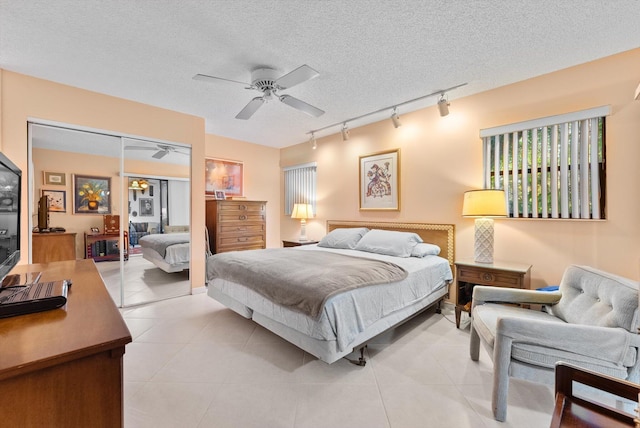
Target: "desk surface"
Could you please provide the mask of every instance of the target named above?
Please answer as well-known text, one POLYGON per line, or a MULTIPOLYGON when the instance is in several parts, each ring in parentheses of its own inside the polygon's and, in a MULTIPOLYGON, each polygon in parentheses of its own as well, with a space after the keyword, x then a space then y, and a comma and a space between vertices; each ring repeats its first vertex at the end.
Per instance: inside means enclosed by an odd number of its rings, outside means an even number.
POLYGON ((2 348, 0 359, 0 380, 70 361, 89 355, 124 346, 132 340, 129 331, 116 306, 109 294, 92 260, 78 260, 18 266, 10 273, 42 272, 41 281, 71 279, 73 283, 69 291, 66 309, 56 309, 43 312, 0 319, 0 341, 2 348))

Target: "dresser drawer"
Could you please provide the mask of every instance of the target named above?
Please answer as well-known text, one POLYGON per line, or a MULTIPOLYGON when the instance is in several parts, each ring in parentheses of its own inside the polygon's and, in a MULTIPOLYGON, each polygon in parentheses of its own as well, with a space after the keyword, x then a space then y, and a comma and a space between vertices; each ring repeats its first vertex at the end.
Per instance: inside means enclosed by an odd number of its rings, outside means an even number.
POLYGON ((522 288, 522 274, 505 271, 476 270, 472 268, 462 267, 458 267, 457 276, 459 281, 467 282, 472 284, 498 286, 499 287, 522 288))
POLYGON ((225 201, 225 203, 218 206, 218 213, 223 212, 222 213, 231 211, 246 212, 256 212, 265 213, 266 209, 265 204, 252 202, 238 201, 225 201))
POLYGON ((265 231, 265 222, 259 222, 257 223, 248 221, 244 222, 240 222, 230 222, 218 225, 220 236, 232 234, 261 233, 265 231))
POLYGON ((264 236, 261 234, 244 234, 242 235, 228 234, 218 236, 218 244, 221 246, 225 246, 239 244, 258 244, 265 245, 264 236))
POLYGON ((255 222, 264 222, 267 216, 263 213, 258 211, 237 211, 226 211, 218 213, 218 223, 229 222, 240 222, 244 221, 255 222))

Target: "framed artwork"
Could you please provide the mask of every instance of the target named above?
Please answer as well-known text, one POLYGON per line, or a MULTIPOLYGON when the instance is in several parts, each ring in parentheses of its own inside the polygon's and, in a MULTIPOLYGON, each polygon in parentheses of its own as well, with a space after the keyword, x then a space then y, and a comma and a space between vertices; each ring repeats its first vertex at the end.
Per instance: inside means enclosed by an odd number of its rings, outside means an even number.
POLYGON ((110 187, 111 177, 106 177, 92 176, 73 174, 73 202, 75 214, 98 214, 102 215, 111 213, 110 200, 110 187))
POLYGON ((239 161, 235 161, 218 159, 205 159, 205 191, 206 195, 216 196, 216 191, 222 191, 228 196, 243 196, 243 163, 239 161))
POLYGON ((360 197, 359 210, 400 210, 400 152, 398 148, 393 150, 360 156, 359 161, 359 187, 360 197))
POLYGON ((218 190, 216 191, 215 192, 215 199, 218 200, 224 200, 226 199, 226 195, 224 191, 220 191, 218 190))
POLYGON ((49 203, 49 212, 66 212, 66 191, 54 190, 46 190, 42 189, 42 196, 47 196, 49 203))
POLYGON ((154 212, 153 199, 151 198, 140 198, 139 201, 140 206, 139 207, 139 214, 141 217, 146 216, 154 216, 154 212))
POLYGON ((44 177, 44 184, 47 185, 66 185, 66 174, 64 173, 50 172, 43 171, 44 177))

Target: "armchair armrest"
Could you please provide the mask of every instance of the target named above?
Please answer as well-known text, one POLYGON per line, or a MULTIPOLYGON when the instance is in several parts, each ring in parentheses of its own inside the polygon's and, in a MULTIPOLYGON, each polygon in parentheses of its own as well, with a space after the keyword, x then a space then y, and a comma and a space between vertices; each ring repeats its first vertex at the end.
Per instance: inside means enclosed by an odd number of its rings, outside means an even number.
POLYGON ((526 318, 505 317, 497 319, 496 336, 506 336, 514 342, 534 344, 551 348, 570 352, 622 365, 628 346, 639 347, 640 339, 637 334, 633 334, 622 328, 617 328, 565 323, 552 321, 534 320, 526 318))
POLYGON ((549 305, 557 303, 562 296, 562 292, 542 292, 531 290, 508 288, 501 287, 483 286, 478 285, 473 288, 472 302, 472 311, 475 306, 488 302, 523 304, 534 304, 549 305))

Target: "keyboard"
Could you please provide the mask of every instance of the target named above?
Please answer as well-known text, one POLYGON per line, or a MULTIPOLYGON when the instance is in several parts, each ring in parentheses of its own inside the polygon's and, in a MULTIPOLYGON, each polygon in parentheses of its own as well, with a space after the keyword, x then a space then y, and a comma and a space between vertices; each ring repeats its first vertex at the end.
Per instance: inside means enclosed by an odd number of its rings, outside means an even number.
POLYGON ((71 282, 67 280, 55 280, 57 281, 41 282, 14 286, 0 287, 0 318, 8 317, 60 308, 66 305, 68 290, 71 282))

